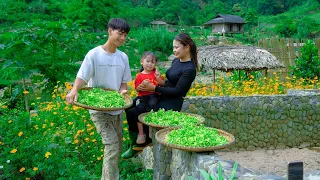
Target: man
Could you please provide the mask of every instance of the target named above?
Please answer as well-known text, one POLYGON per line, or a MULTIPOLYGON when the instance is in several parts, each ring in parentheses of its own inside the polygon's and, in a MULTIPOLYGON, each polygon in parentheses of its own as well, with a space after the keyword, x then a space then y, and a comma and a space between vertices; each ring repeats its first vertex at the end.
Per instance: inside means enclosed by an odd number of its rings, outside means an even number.
MULTIPOLYGON (((91 50, 87 54, 77 74, 73 87, 66 97, 67 103, 72 104, 77 98, 78 94, 78 90, 82 88, 86 83, 89 87, 100 87, 114 89, 122 93, 127 93, 127 82, 131 81, 132 79, 127 55, 119 50, 117 48, 124 43, 129 32, 130 28, 127 22, 120 18, 114 18, 109 21, 108 26, 108 39, 106 43, 91 50)), ((101 135, 104 146, 104 155, 102 173, 102 180, 115 180, 119 179, 119 158, 122 148, 122 111, 116 111, 104 112, 89 110, 90 116, 96 127, 97 131, 101 135)))

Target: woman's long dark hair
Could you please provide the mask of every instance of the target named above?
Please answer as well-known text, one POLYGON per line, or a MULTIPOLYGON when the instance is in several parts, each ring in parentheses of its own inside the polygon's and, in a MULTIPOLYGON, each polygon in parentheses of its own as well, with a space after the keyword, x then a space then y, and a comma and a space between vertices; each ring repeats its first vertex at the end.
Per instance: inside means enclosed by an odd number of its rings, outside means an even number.
POLYGON ((190 36, 186 33, 181 33, 175 37, 175 40, 180 42, 181 44, 185 46, 189 45, 190 47, 191 58, 195 65, 198 70, 199 70, 198 64, 197 53, 197 49, 196 45, 190 36))
MULTIPOLYGON (((147 57, 147 56, 151 56, 153 60, 154 59, 156 63, 158 61, 158 57, 152 52, 150 51, 146 51, 148 52, 144 52, 140 60, 141 61, 147 57)), ((143 65, 140 70, 141 73, 144 69, 143 67, 143 65)))

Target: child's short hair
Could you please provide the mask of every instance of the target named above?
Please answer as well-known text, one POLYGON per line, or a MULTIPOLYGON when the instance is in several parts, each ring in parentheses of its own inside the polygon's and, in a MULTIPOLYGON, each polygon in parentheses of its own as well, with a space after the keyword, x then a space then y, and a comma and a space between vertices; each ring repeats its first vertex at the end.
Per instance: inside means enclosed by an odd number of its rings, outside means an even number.
POLYGON ((124 19, 120 18, 113 18, 109 20, 108 24, 108 28, 112 28, 112 29, 121 31, 122 32, 129 33, 130 29, 130 26, 129 25, 124 19))

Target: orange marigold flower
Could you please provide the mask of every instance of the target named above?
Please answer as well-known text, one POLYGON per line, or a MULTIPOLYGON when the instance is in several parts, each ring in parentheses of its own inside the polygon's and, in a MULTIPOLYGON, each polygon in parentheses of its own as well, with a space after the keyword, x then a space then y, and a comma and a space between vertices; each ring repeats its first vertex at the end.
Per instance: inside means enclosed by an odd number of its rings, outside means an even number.
POLYGON ((26 178, 26 180, 30 180, 30 178, 26 178))
POLYGON ((23 91, 23 94, 29 94, 29 91, 23 91))
POLYGON ((9 152, 13 154, 17 152, 17 149, 13 149, 9 152))
POLYGON ((19 137, 23 135, 23 132, 21 130, 18 134, 19 137))
POLYGON ((38 169, 38 167, 34 167, 33 170, 33 171, 37 171, 38 169))
POLYGON ((19 171, 21 172, 25 171, 25 168, 23 166, 19 171))

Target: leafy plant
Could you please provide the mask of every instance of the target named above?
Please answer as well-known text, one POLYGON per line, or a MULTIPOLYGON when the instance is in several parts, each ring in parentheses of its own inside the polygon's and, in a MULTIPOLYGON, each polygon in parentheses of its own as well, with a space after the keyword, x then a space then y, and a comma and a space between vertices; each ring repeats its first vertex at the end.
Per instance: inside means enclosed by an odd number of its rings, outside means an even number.
POLYGON ((301 48, 301 57, 295 59, 295 65, 290 68, 293 70, 293 73, 297 78, 312 79, 316 77, 320 78, 320 60, 318 54, 318 50, 312 41, 308 40, 305 45, 305 46, 301 48))
MULTIPOLYGON (((205 179, 206 180, 224 180, 224 177, 222 171, 222 167, 220 163, 218 163, 218 178, 217 178, 213 175, 211 173, 211 175, 205 171, 201 169, 200 170, 200 171, 202 175, 205 179)), ((236 163, 235 161, 231 175, 229 179, 230 180, 234 180, 236 172, 238 165, 237 161, 236 163)), ((189 180, 195 180, 195 178, 191 176, 188 176, 189 180)))

